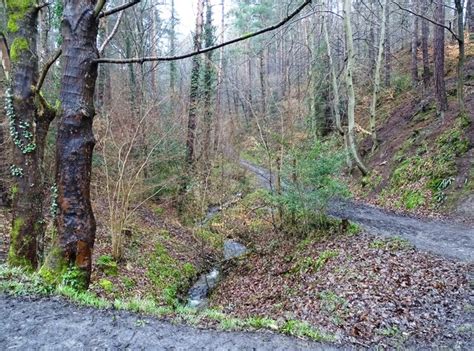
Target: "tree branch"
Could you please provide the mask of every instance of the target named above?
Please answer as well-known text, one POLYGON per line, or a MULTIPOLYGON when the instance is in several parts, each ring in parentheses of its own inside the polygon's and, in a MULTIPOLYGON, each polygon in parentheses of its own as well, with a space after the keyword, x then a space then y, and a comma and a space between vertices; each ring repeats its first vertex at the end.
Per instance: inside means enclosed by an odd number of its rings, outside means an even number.
POLYGON ((39 93, 43 85, 48 72, 50 68, 62 54, 62 49, 59 49, 49 61, 47 61, 42 71, 37 84, 35 88, 35 93, 39 93))
POLYGON ((463 39, 458 37, 456 33, 449 27, 443 24, 437 22, 429 18, 417 13, 412 11, 409 9, 403 7, 398 3, 392 0, 391 2, 397 6, 400 10, 405 11, 413 15, 423 19, 431 23, 436 26, 438 26, 443 28, 450 32, 453 37, 459 42, 463 42, 463 39))
POLYGON ((124 10, 137 4, 141 2, 141 0, 132 0, 131 2, 118 6, 107 11, 101 12, 100 13, 97 17, 102 18, 113 14, 124 10))
POLYGON ((100 15, 104 6, 105 6, 106 0, 98 0, 94 9, 94 13, 95 17, 100 17, 100 15))
POLYGON ((11 71, 11 63, 9 50, 8 43, 4 34, 0 32, 0 56, 2 65, 6 78, 9 79, 11 71))
POLYGON ((104 41, 98 50, 100 55, 102 55, 103 52, 108 44, 115 35, 117 32, 124 12, 120 12, 115 24, 110 34, 104 41))
POLYGON ((274 30, 280 28, 301 12, 304 8, 312 2, 312 0, 305 0, 297 9, 281 21, 276 24, 253 33, 248 34, 223 43, 179 56, 159 57, 151 57, 133 58, 123 59, 101 58, 94 61, 100 63, 122 64, 135 63, 143 64, 144 62, 173 61, 180 60, 206 53, 238 42, 246 40, 274 30))

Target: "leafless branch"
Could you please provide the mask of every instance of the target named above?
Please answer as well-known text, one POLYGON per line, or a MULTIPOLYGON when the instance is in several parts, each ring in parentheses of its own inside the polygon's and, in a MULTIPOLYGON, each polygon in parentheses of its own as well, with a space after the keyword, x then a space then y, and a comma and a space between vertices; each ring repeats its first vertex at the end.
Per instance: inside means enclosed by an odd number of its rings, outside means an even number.
POLYGON ((110 34, 104 41, 98 50, 100 55, 102 55, 103 52, 108 44, 115 35, 117 33, 122 17, 124 12, 120 12, 115 24, 110 34))
POLYGON ((105 6, 106 0, 99 0, 96 4, 95 8, 94 9, 94 13, 95 17, 100 17, 100 15, 104 6, 105 6))
POLYGON ((463 40, 462 38, 458 37, 456 33, 449 27, 443 24, 437 22, 429 18, 403 7, 398 3, 396 1, 392 1, 392 3, 396 5, 400 10, 405 11, 413 15, 423 19, 435 25, 443 28, 450 32, 453 37, 459 42, 462 42, 463 40))
POLYGON ((137 4, 141 2, 141 0, 132 0, 131 2, 121 5, 106 11, 100 13, 98 17, 101 18, 111 15, 124 10, 137 4))
POLYGON ((173 61, 185 59, 191 57, 209 52, 242 41, 249 39, 274 30, 280 28, 301 12, 304 8, 312 2, 312 0, 305 0, 297 9, 277 24, 268 27, 256 32, 245 35, 223 43, 200 50, 182 55, 177 56, 161 57, 151 57, 133 58, 123 59, 101 58, 94 61, 100 63, 123 64, 134 63, 138 63, 142 64, 145 62, 169 61, 173 61))
POLYGON ((51 67, 61 55, 62 53, 62 49, 59 49, 46 63, 42 70, 37 84, 35 88, 35 92, 39 93, 43 85, 46 78, 48 72, 51 67))

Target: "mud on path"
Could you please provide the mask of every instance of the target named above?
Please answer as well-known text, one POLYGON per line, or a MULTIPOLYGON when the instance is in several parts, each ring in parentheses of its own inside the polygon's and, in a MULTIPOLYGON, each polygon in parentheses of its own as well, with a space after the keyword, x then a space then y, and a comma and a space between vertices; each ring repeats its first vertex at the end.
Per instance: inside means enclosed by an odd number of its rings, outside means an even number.
MULTIPOLYGON (((358 224, 370 233, 390 237, 396 236, 406 239, 419 249, 449 258, 474 263, 474 227, 465 224, 435 220, 422 219, 398 214, 368 205, 344 200, 338 200, 330 203, 328 212, 331 216, 342 219, 347 219, 358 224)), ((269 171, 264 168, 252 164, 242 159, 239 164, 257 177, 259 186, 269 190, 271 177, 269 171)))
POLYGON ((88 349, 103 349, 114 350, 118 349, 149 350, 332 350, 330 346, 269 333, 231 332, 204 330, 169 323, 127 312, 111 310, 98 310, 74 306, 59 298, 40 299, 30 298, 14 298, 0 295, 0 350, 30 350, 45 349, 49 350, 88 349))

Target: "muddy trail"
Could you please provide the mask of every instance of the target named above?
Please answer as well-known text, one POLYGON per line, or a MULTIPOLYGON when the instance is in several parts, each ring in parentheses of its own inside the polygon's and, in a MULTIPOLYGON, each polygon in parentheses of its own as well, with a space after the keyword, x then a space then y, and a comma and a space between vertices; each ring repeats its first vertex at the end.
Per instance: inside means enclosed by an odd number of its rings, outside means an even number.
POLYGON ((5 350, 69 350, 73 349, 84 350, 120 350, 124 349, 141 350, 332 350, 331 346, 314 343, 271 333, 229 332, 205 330, 169 323, 127 312, 112 310, 100 310, 78 307, 66 302, 59 298, 42 299, 26 298, 14 298, 0 295, 0 349, 5 350))
MULTIPOLYGON (((452 259, 474 263, 474 228, 468 224, 417 218, 398 214, 379 208, 346 200, 334 200, 329 205, 329 215, 341 219, 347 219, 358 224, 370 233, 383 236, 404 238, 421 250, 426 251, 452 259)), ((270 189, 273 182, 270 172, 265 168, 257 166, 241 159, 240 165, 256 176, 259 186, 266 189, 270 189)))

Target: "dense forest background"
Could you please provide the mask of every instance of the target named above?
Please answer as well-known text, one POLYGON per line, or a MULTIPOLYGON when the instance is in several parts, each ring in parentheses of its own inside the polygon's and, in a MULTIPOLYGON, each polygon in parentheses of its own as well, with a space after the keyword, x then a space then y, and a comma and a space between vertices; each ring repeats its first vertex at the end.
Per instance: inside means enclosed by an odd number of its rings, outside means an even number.
MULTIPOLYGON (((357 249, 404 249, 404 242, 377 243, 366 238, 350 242, 360 229, 344 220, 336 223, 326 215, 334 198, 346 198, 417 216, 451 218, 471 224, 474 219, 473 147, 474 139, 474 1, 382 0, 307 1, 231 0, 54 1, 46 3, 29 0, 5 0, 0 9, 2 69, 0 75, 5 112, 0 117, 0 203, 3 207, 1 252, 11 265, 35 271, 52 286, 65 285, 77 290, 86 289, 108 299, 133 296, 150 297, 162 304, 177 306, 196 277, 221 259, 223 242, 236 238, 263 256, 277 248, 288 255, 279 256, 276 265, 292 265, 287 271, 273 274, 311 274, 339 255, 352 258, 347 240, 357 249), (317 250, 311 244, 336 233, 351 234, 342 241, 344 254, 323 240, 325 246, 317 250), (180 23, 178 8, 194 6, 195 23, 180 23), (191 34, 178 32, 187 27, 194 28, 191 34)), ((321 299, 331 304, 333 317, 320 317, 358 339, 370 342, 398 334, 388 326, 352 328, 355 316, 348 316, 343 301, 330 294, 321 299)), ((215 296, 214 305, 227 305, 237 277, 233 275, 215 296)), ((245 303, 244 314, 258 311, 262 316, 273 309, 264 303, 261 308, 245 303)), ((447 271, 459 269, 454 263, 440 263, 447 271)), ((427 257, 427 271, 439 264, 427 257)), ((399 329, 423 327, 395 323, 399 329)), ((412 260, 406 252, 396 259, 412 260)), ((292 290, 312 290, 304 284, 292 290)), ((467 283, 454 273, 459 286, 467 283)), ((236 294, 240 302, 252 297, 236 294)), ((368 318, 383 319, 384 313, 368 318)), ((416 262, 426 261, 414 254, 416 262)))

